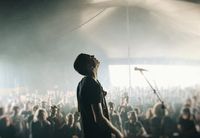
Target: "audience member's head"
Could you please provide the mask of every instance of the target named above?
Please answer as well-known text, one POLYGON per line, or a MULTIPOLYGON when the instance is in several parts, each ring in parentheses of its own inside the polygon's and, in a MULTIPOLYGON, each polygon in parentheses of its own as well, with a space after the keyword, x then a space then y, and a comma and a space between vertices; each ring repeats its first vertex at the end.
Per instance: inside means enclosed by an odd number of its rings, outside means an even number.
POLYGON ((58 111, 58 109, 56 105, 52 105, 54 106, 51 106, 51 116, 53 116, 57 115, 58 111))
POLYGON ((79 121, 80 119, 80 114, 77 110, 74 114, 74 121, 79 121))
POLYGON ((184 119, 190 119, 191 117, 191 113, 190 108, 189 108, 186 107, 182 109, 181 113, 181 117, 184 119))
POLYGON ((47 108, 47 102, 46 101, 42 101, 41 103, 41 107, 45 109, 47 108))
POLYGON ((153 116, 152 108, 148 108, 146 112, 146 116, 145 114, 146 119, 151 119, 153 116))
POLYGON ((10 117, 6 116, 2 118, 1 121, 1 126, 6 127, 10 126, 11 125, 11 121, 10 117))
POLYGON ((31 103, 29 100, 27 103, 26 101, 25 109, 26 111, 30 111, 31 109, 32 104, 31 103))
POLYGON ((33 106, 32 110, 34 114, 39 108, 39 107, 40 106, 37 105, 33 106))
POLYGON ((141 112, 140 108, 136 107, 135 106, 134 110, 138 116, 142 113, 141 112))
POLYGON ((128 119, 132 121, 133 122, 134 122, 138 121, 138 117, 136 112, 134 111, 129 111, 128 114, 128 119))
POLYGON ((45 121, 47 118, 47 113, 45 109, 40 109, 38 110, 37 119, 40 121, 45 121))
POLYGON ((162 117, 166 114, 165 111, 166 113, 165 109, 161 103, 156 103, 153 108, 153 115, 157 117, 162 117))
POLYGON ((19 106, 14 106, 13 109, 15 115, 19 114, 20 110, 19 106))
POLYGON ((74 123, 74 115, 72 113, 68 113, 70 114, 67 114, 66 119, 67 124, 69 125, 73 125, 74 123))
POLYGON ((192 107, 192 100, 189 98, 188 98, 185 103, 185 107, 190 108, 192 107))
POLYGON ((108 104, 108 108, 110 112, 113 112, 115 107, 115 104, 113 102, 109 102, 108 104))

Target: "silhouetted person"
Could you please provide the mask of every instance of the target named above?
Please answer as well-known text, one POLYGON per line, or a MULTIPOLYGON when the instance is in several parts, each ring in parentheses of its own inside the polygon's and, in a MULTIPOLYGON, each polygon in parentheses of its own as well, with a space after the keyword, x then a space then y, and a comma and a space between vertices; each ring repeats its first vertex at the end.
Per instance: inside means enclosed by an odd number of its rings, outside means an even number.
POLYGON ((109 116, 111 121, 114 126, 118 128, 122 133, 123 131, 121 118, 119 114, 115 109, 115 104, 113 102, 109 102, 108 104, 109 116))
POLYGON ((32 122, 32 138, 50 138, 51 136, 51 131, 52 131, 50 123, 47 119, 47 112, 43 109, 39 109, 38 112, 37 116, 37 120, 36 122, 32 122))
POLYGON ((62 129, 62 133, 60 134, 64 134, 60 137, 58 138, 70 138, 76 137, 80 138, 78 137, 82 138, 78 135, 80 135, 80 129, 77 128, 74 123, 74 115, 71 113, 69 113, 66 117, 66 124, 64 125, 62 129))
POLYGON ((152 135, 153 138, 161 138, 159 137, 163 135, 162 128, 162 120, 164 116, 164 109, 162 109, 162 105, 159 103, 158 103, 154 105, 153 110, 153 116, 150 121, 150 127, 152 135))
POLYGON ((124 133, 125 131, 126 138, 140 138, 145 136, 146 134, 146 132, 142 124, 138 119, 137 114, 135 111, 132 111, 128 112, 128 120, 125 124, 125 128, 124 133))
POLYGON ((51 106, 50 116, 46 119, 51 123, 52 133, 51 131, 52 135, 51 138, 57 138, 58 133, 57 135, 57 133, 59 128, 59 120, 57 116, 58 112, 58 107, 56 105, 52 105, 54 106, 51 106))
POLYGON ((0 138, 16 138, 15 134, 16 132, 15 128, 14 127, 11 123, 11 121, 9 117, 7 116, 3 116, 5 117, 0 118, 0 138))
POLYGON ((179 128, 181 138, 197 138, 198 136, 197 137, 197 132, 196 130, 194 121, 191 114, 190 108, 186 108, 188 107, 184 108, 183 109, 181 115, 179 119, 178 126, 178 130, 179 128))
POLYGON ((24 135, 25 131, 25 122, 23 117, 21 116, 20 111, 20 107, 18 106, 14 106, 13 109, 14 114, 13 115, 11 118, 12 120, 12 125, 14 126, 15 130, 15 138, 23 138, 25 134, 24 135))
POLYGON ((77 96, 79 112, 81 113, 82 126, 83 130, 83 134, 84 138, 111 138, 111 133, 115 134, 119 138, 123 137, 120 131, 112 125, 112 124, 109 120, 108 111, 106 103, 105 96, 103 89, 100 83, 98 82, 97 77, 98 68, 100 63, 94 56, 86 54, 79 54, 74 63, 74 69, 79 73, 84 76, 85 76, 79 83, 77 89, 77 96))
POLYGON ((2 107, 0 107, 0 138, 14 138, 15 136, 15 130, 12 124, 11 125, 11 121, 9 117, 4 114, 4 108, 2 107))

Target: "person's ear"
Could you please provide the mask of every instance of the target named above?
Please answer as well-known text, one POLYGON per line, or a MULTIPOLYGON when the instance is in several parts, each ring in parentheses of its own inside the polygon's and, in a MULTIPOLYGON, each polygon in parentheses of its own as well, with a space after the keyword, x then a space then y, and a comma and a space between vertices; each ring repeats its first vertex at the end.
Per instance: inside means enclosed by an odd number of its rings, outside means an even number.
POLYGON ((94 67, 90 65, 88 65, 88 69, 89 71, 93 71, 94 67))

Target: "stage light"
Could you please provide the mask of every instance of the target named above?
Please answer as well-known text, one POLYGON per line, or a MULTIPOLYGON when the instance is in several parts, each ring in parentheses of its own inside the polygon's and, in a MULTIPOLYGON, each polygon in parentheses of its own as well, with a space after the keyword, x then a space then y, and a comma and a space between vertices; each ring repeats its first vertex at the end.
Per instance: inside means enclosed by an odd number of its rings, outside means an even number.
POLYGON ((110 74, 110 78, 112 87, 128 87, 129 85, 129 78, 131 78, 131 87, 148 87, 144 79, 139 72, 134 70, 135 67, 141 67, 146 69, 149 70, 143 73, 149 78, 152 83, 157 85, 157 87, 161 87, 165 88, 170 87, 177 87, 175 86, 184 87, 199 85, 200 83, 200 66, 194 66, 174 65, 131 65, 131 77, 129 74, 129 69, 128 65, 110 65, 109 68, 110 74))

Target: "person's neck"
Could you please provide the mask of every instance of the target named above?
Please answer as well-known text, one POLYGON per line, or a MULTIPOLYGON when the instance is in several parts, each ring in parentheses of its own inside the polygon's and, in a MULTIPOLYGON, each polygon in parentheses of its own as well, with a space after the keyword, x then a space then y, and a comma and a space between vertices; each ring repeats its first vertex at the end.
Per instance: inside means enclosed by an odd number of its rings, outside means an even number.
POLYGON ((98 77, 97 76, 97 72, 93 71, 95 72, 92 72, 91 76, 96 82, 98 77))
POLYGON ((97 81, 97 77, 98 79, 97 74, 98 73, 96 73, 93 78, 95 78, 93 79, 97 81))

